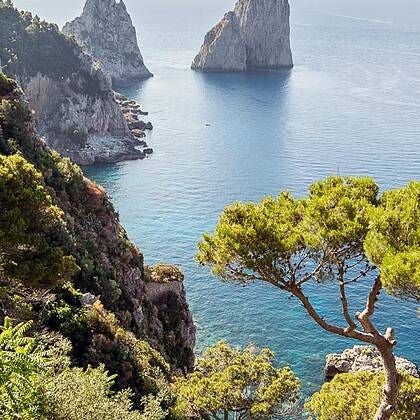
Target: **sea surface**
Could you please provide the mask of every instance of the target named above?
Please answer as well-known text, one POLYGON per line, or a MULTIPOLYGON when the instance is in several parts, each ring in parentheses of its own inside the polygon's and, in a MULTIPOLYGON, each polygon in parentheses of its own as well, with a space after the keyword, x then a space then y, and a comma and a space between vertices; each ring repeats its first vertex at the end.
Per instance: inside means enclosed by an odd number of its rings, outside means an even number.
MULTIPOLYGON (((340 351, 357 343, 324 332, 317 327, 298 303, 272 287, 260 284, 243 287, 223 283, 211 276, 208 269, 197 266, 194 257, 201 234, 214 228, 222 208, 236 200, 257 200, 287 188, 298 196, 304 195, 310 182, 335 174, 368 175, 374 177, 383 189, 404 186, 409 180, 420 179, 420 28, 415 26, 416 19, 401 21, 383 12, 377 17, 373 9, 365 16, 359 11, 310 9, 310 2, 295 12, 292 4, 292 42, 295 66, 292 70, 251 72, 246 74, 199 74, 190 70, 189 66, 201 43, 205 32, 223 15, 227 5, 212 6, 212 15, 198 13, 193 19, 181 9, 172 16, 157 11, 146 18, 133 0, 128 2, 141 37, 142 50, 145 60, 155 77, 123 92, 143 105, 155 127, 147 142, 156 150, 151 159, 85 168, 86 174, 105 187, 112 198, 131 239, 136 242, 144 253, 147 263, 168 261, 183 267, 189 302, 198 328, 197 352, 223 339, 240 346, 251 343, 274 350, 279 364, 290 364, 302 380, 305 394, 313 392, 322 383, 325 354, 340 351)), ((378 305, 375 320, 383 329, 389 325, 395 327, 398 342, 397 353, 420 364, 420 321, 416 316, 416 305, 383 296, 378 305)), ((315 303, 323 315, 335 321, 340 312, 335 288, 319 286, 311 291, 315 303)), ((361 284, 352 289, 354 311, 363 307, 368 285, 361 284)))

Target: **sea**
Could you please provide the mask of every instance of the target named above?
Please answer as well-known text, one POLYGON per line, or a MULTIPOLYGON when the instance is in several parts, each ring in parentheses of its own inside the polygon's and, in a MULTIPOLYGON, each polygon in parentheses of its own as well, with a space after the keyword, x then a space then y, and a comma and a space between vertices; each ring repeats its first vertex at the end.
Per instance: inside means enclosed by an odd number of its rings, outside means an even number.
MULTIPOLYGON (((295 299, 266 284, 252 284, 245 287, 222 282, 211 275, 208 269, 197 265, 194 259, 201 234, 213 230, 224 207, 235 201, 256 201, 287 189, 298 197, 303 196, 311 182, 333 175, 365 175, 373 177, 383 190, 401 187, 411 180, 420 179, 420 6, 417 0, 388 1, 291 0, 291 40, 295 66, 292 70, 256 71, 240 74, 201 74, 190 70, 190 65, 202 42, 204 35, 234 3, 230 1, 143 1, 127 0, 126 4, 133 17, 145 62, 156 77, 120 91, 142 104, 155 128, 146 139, 155 152, 148 160, 84 167, 85 174, 106 188, 130 237, 143 252, 147 263, 172 262, 183 269, 188 300, 197 326, 197 354, 221 339, 238 347, 251 343, 274 350, 278 365, 290 365, 302 381, 304 396, 317 390, 323 381, 325 355, 359 344, 321 331, 295 299)), ((416 315, 417 305, 382 295, 374 319, 383 331, 387 326, 394 326, 398 342, 396 353, 420 364, 420 320, 416 315)), ((334 285, 317 285, 308 291, 321 314, 332 321, 340 320, 340 305, 334 285)), ((23 1, 22 5, 52 19, 70 19, 80 11, 82 1, 66 4, 66 16, 61 15, 57 2, 23 1)), ((362 282, 351 289, 351 311, 363 309, 369 285, 362 282)))

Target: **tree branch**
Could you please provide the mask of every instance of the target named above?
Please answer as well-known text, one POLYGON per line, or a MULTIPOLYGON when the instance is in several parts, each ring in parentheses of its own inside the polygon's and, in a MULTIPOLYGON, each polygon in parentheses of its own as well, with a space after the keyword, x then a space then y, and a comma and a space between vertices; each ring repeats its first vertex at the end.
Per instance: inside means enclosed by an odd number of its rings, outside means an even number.
POLYGON ((375 305, 378 299, 378 296, 382 288, 382 284, 379 276, 377 276, 372 287, 367 300, 365 308, 362 313, 356 313, 357 318, 366 333, 374 334, 378 334, 377 330, 369 318, 373 315, 375 309, 375 305))
POLYGON ((374 337, 370 334, 356 330, 351 330, 334 325, 329 323, 322 318, 315 309, 312 305, 309 300, 304 294, 300 286, 296 284, 289 285, 289 290, 293 295, 299 299, 308 313, 316 323, 320 326, 325 330, 334 334, 346 337, 354 338, 367 343, 374 344, 374 337))
POLYGON ((341 279, 339 283, 340 291, 340 295, 342 307, 342 311, 345 318, 349 326, 349 330, 356 330, 356 325, 349 313, 348 306, 348 302, 346 294, 345 285, 344 283, 341 279))

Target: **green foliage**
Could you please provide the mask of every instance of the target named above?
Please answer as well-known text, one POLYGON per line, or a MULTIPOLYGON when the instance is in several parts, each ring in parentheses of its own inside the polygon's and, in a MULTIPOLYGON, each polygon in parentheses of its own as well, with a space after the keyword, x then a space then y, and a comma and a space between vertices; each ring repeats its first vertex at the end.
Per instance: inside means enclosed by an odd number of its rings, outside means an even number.
POLYGON ((142 395, 146 395, 151 393, 158 394, 165 386, 166 381, 169 376, 170 368, 164 358, 145 341, 137 339, 134 334, 121 327, 115 315, 105 309, 101 303, 97 300, 88 313, 89 324, 95 334, 95 338, 90 352, 94 354, 94 357, 88 361, 93 364, 106 363, 106 367, 112 372, 118 374, 117 381, 120 389, 129 386, 142 391, 142 395))
POLYGON ((281 411, 283 404, 296 401, 299 388, 299 381, 288 367, 278 369, 273 366, 273 354, 267 349, 258 352, 251 346, 242 351, 234 349, 224 342, 220 342, 215 346, 207 350, 202 358, 197 361, 195 371, 184 378, 178 378, 175 383, 178 398, 175 413, 183 418, 220 418, 221 414, 238 415, 242 418, 249 418, 268 419, 281 411))
POLYGON ((198 262, 210 266, 214 274, 224 279, 244 282, 255 280, 262 280, 279 286, 288 290, 293 283, 303 284, 308 281, 334 280, 340 277, 354 283, 379 267, 383 282, 392 294, 418 296, 419 290, 420 227, 419 183, 412 183, 400 190, 385 193, 378 201, 378 187, 370 178, 332 177, 312 185, 307 198, 295 199, 288 193, 283 193, 276 199, 269 197, 258 203, 236 203, 226 208, 222 214, 214 234, 205 234, 199 245, 198 262))
MULTIPOLYGON (((376 409, 380 402, 384 380, 383 375, 379 373, 365 372, 360 372, 353 374, 342 374, 336 375, 332 381, 323 385, 320 391, 314 394, 305 406, 311 415, 318 420, 361 420, 374 418, 376 409)), ((420 411, 420 379, 404 374, 403 379, 398 398, 396 410, 392 416, 392 420, 416 420, 420 411)))
POLYGON ((73 368, 65 370, 60 374, 51 378, 45 383, 43 391, 45 410, 47 418, 58 420, 143 420, 142 415, 138 412, 131 411, 133 406, 131 399, 132 393, 127 390, 115 393, 111 391, 115 377, 109 376, 103 367, 96 369, 89 368, 85 371, 79 368, 73 368))
POLYGON ((62 249, 58 244, 60 236, 65 234, 65 225, 62 211, 53 203, 50 195, 42 183, 42 176, 35 167, 19 154, 8 156, 0 156, 0 265, 6 275, 20 280, 26 284, 51 285, 62 282, 70 278, 77 268, 73 258, 65 255, 62 249))
POLYGON ((409 297, 420 300, 420 182, 411 182, 404 188, 385 192, 378 207, 372 213, 371 228, 365 242, 365 248, 369 257, 373 262, 381 267, 381 280, 385 287, 393 294, 404 297, 409 297))
POLYGON ((31 322, 12 326, 10 319, 6 318, 2 327, 0 327, 0 408, 1 418, 5 420, 19 419, 30 420, 39 417, 41 410, 41 405, 37 393, 36 382, 37 384, 37 375, 41 372, 44 367, 44 359, 41 351, 34 338, 25 337, 27 332, 31 326, 31 322))
POLYGON ((40 315, 40 321, 47 326, 61 333, 62 335, 70 340, 76 349, 84 348, 91 339, 91 335, 90 328, 87 317, 87 313, 85 309, 68 303, 61 299, 59 299, 53 302, 48 302, 42 309, 40 315))

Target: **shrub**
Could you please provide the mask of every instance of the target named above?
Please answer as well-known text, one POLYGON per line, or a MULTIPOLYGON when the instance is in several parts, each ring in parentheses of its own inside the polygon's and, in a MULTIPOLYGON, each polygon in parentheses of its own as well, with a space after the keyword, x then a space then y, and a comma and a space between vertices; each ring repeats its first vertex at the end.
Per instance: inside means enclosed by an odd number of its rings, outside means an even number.
MULTIPOLYGON (((384 376, 380 373, 366 372, 362 371, 354 374, 349 373, 336 375, 332 381, 324 384, 319 392, 314 394, 305 406, 313 418, 320 420, 357 420, 374 418, 377 407, 381 400, 382 389, 384 384, 384 376)), ((420 379, 404 374, 403 377, 403 382, 400 389, 395 412, 392 416, 392 420, 416 420, 420 411, 420 379)))

